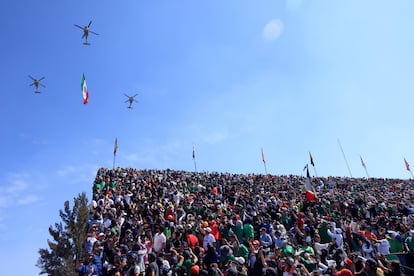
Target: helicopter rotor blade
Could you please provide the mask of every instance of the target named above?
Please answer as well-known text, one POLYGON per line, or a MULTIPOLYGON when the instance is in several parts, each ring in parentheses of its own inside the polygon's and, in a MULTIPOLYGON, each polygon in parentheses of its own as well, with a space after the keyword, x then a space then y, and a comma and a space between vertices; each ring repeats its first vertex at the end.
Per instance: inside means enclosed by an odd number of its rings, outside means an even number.
POLYGON ((83 30, 84 28, 76 24, 73 25, 83 30))
POLYGON ((46 78, 44 77, 41 78, 37 81, 40 81, 46 78))
POLYGON ((125 103, 129 102, 129 99, 125 101, 125 103))
POLYGON ((82 39, 86 37, 86 34, 83 34, 82 37, 82 39))
POLYGON ((28 75, 28 77, 35 81, 35 78, 31 77, 33 76, 28 75))
POLYGON ((89 33, 96 34, 94 35, 99 35, 99 34, 89 30, 89 33))
POLYGON ((90 21, 88 25, 88 29, 92 23, 92 21, 90 21))
POLYGON ((135 98, 138 94, 136 94, 131 98, 135 98))
POLYGON ((128 96, 128 95, 124 93, 125 96, 129 98, 131 96, 128 96))
POLYGON ((46 88, 46 86, 40 83, 39 84, 39 85, 45 88, 46 88))
POLYGON ((33 86, 35 84, 33 83, 28 86, 33 86))

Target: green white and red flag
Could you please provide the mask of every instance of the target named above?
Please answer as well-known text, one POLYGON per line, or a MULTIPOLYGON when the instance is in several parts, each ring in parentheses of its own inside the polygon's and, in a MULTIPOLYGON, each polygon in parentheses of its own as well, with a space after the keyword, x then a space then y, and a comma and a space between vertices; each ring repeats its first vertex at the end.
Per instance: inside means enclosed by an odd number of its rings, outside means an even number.
POLYGON ((87 87, 85 78, 84 74, 82 74, 81 89, 83 93, 83 104, 87 104, 88 103, 89 95, 87 87))

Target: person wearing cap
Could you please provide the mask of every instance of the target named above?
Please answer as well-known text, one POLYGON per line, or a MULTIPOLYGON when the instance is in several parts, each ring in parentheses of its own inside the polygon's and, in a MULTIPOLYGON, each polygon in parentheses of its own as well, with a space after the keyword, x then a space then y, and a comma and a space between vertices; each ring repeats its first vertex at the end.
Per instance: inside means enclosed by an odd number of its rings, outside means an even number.
POLYGON ((138 257, 136 253, 132 253, 132 252, 127 255, 127 264, 125 268, 124 269, 124 274, 122 275, 135 276, 139 276, 141 272, 141 268, 140 267, 137 263, 138 257))
POLYGON ((336 244, 338 248, 342 248, 343 246, 343 240, 342 229, 340 228, 334 228, 332 225, 330 230, 329 228, 328 228, 327 232, 330 237, 335 240, 336 244), (331 231, 331 229, 332 229, 334 230, 331 231))
POLYGON ((188 275, 193 276, 198 276, 200 273, 200 267, 197 265, 193 265, 190 270, 190 274, 188 275))
POLYGON ((77 269, 77 271, 79 276, 98 276, 98 270, 97 266, 93 263, 93 256, 91 253, 87 252, 85 252, 84 259, 82 263, 78 264, 77 269))
POLYGON ((365 275, 372 276, 370 275, 380 276, 384 276, 384 271, 379 267, 378 266, 377 261, 374 261, 376 260, 370 258, 365 261, 362 270, 359 271, 354 273, 354 275, 365 275))
POLYGON ((157 255, 153 252, 149 254, 148 253, 148 258, 149 262, 148 266, 146 268, 145 275, 148 276, 159 276, 159 267, 156 261, 157 259, 157 255))
POLYGON ((237 263, 237 267, 236 265, 237 271, 239 276, 246 276, 248 275, 248 271, 246 265, 245 259, 242 257, 236 257, 236 258, 240 258, 243 260, 237 259, 236 259, 237 263))
POLYGON ((300 254, 299 258, 299 262, 305 266, 308 271, 313 271, 317 269, 317 262, 314 257, 314 256, 309 253, 305 251, 304 251, 300 254))
POLYGON ((211 246, 216 247, 216 240, 214 236, 214 235, 211 234, 211 229, 210 227, 206 227, 204 228, 205 234, 203 240, 203 248, 206 252, 208 249, 208 244, 213 245, 211 246))

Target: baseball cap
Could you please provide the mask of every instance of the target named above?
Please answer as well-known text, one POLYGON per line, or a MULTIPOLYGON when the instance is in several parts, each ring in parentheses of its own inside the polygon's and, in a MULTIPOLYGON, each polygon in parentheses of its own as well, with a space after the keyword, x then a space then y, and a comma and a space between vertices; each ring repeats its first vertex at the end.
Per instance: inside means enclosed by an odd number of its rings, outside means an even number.
POLYGON ((244 265, 245 261, 244 257, 240 256, 239 257, 235 257, 235 262, 236 260, 239 264, 244 265))

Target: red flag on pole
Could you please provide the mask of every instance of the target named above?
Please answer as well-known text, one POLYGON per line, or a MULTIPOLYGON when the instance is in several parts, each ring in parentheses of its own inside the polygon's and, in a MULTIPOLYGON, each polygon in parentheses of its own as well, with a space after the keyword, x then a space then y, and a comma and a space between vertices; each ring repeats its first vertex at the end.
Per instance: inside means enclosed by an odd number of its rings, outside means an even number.
POLYGON ((263 148, 261 148, 261 154, 263 163, 266 164, 266 160, 264 154, 263 148))
POLYGON ((406 170, 411 172, 410 168, 410 164, 407 162, 405 158, 404 157, 405 167, 406 165, 406 170))

